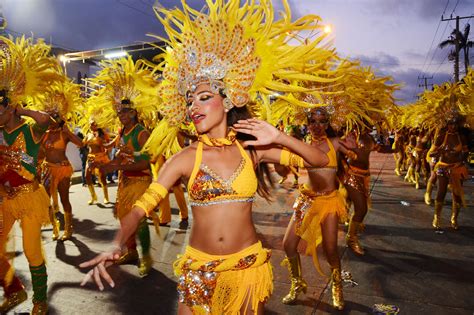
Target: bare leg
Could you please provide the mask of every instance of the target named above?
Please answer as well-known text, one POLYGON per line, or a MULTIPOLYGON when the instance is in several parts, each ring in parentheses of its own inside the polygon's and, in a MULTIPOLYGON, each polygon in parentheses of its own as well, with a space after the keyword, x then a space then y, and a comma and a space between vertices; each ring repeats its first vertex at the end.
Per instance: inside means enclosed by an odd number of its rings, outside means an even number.
POLYGON ((60 240, 67 240, 71 238, 73 232, 72 213, 72 207, 69 199, 70 177, 62 179, 58 186, 58 190, 64 211, 64 222, 65 220, 64 229, 64 233, 60 240))
POLYGON ((58 192, 60 196, 61 203, 63 207, 65 213, 72 213, 72 207, 69 198, 70 181, 70 177, 66 178, 64 178, 58 185, 58 192))
POLYGON ((294 220, 294 216, 292 216, 288 225, 283 241, 283 246, 287 257, 293 257, 298 254, 297 249, 298 245, 301 239, 297 234, 296 236, 296 223, 294 220))
POLYGON ((361 229, 362 223, 367 213, 368 209, 367 203, 367 199, 364 193, 360 192, 352 187, 347 185, 346 188, 348 192, 349 197, 352 201, 354 205, 354 213, 351 218, 346 239, 347 246, 357 255, 364 255, 364 250, 359 241, 358 237, 358 233, 361 229))
POLYGON ((332 268, 340 268, 340 262, 337 245, 338 220, 338 217, 336 213, 333 213, 328 215, 321 225, 322 233, 322 243, 324 252, 327 260, 329 264, 332 268))
POLYGON ((353 220, 357 222, 362 223, 368 211, 367 200, 366 196, 362 193, 350 186, 346 186, 349 196, 354 205, 354 211, 353 220))
POLYGON ((240 314, 245 315, 257 315, 264 314, 264 303, 260 302, 257 307, 257 311, 253 311, 250 307, 244 308, 247 303, 244 303, 244 304, 240 311, 240 314))
POLYGON ((439 180, 436 200, 435 203, 434 215, 432 225, 435 229, 435 230, 440 231, 441 229, 441 214, 444 203, 445 196, 447 191, 447 187, 450 179, 445 176, 438 176, 439 180))

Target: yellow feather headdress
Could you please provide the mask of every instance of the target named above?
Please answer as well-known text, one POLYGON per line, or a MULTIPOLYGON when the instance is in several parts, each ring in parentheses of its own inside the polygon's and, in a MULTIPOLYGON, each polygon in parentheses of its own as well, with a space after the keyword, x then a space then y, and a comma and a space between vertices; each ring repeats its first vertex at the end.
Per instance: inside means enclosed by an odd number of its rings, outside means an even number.
POLYGON ((49 56, 50 46, 46 45, 42 39, 33 44, 33 39, 29 38, 21 37, 15 40, 0 36, 0 41, 2 48, 0 51, 0 89, 6 91, 11 105, 16 106, 23 103, 27 103, 28 98, 34 98, 43 92, 54 82, 62 79, 61 74, 60 66, 56 59, 49 56))
POLYGON ((285 11, 281 13, 281 19, 275 21, 273 7, 270 0, 255 1, 225 0, 206 0, 206 8, 200 11, 193 10, 182 0, 183 9, 156 9, 157 15, 164 27, 169 38, 156 37, 164 41, 167 47, 156 59, 161 61, 157 66, 157 70, 162 72, 163 79, 159 89, 159 95, 163 102, 160 111, 164 117, 152 134, 146 146, 153 155, 164 153, 168 156, 179 150, 176 140, 176 135, 186 116, 186 93, 195 89, 199 84, 208 83, 214 93, 221 91, 229 98, 233 106, 240 107, 254 102, 262 107, 261 113, 270 112, 270 95, 274 95, 277 99, 285 99, 291 104, 310 107, 315 105, 287 96, 292 92, 305 92, 319 95, 318 91, 312 91, 305 87, 292 84, 293 80, 304 80, 316 82, 333 82, 326 72, 317 71, 320 62, 324 63, 335 55, 332 50, 319 48, 324 37, 320 36, 313 40, 301 40, 299 45, 290 45, 289 41, 297 39, 301 31, 318 32, 321 28, 319 16, 307 15, 295 21, 291 21, 291 12, 287 1, 283 1, 285 11))
POLYGON ((63 82, 56 82, 47 89, 42 97, 43 110, 49 113, 56 112, 64 120, 76 124, 79 116, 79 112, 83 107, 84 99, 81 95, 81 90, 80 85, 74 83, 65 78, 63 82))
POLYGON ((130 108, 136 110, 140 120, 153 121, 156 117, 158 106, 160 102, 157 91, 158 83, 155 79, 151 68, 141 61, 134 62, 132 57, 118 59, 105 61, 101 63, 102 69, 91 81, 98 86, 102 87, 93 98, 88 101, 88 106, 92 107, 89 111, 91 114, 95 112, 100 112, 100 115, 95 115, 94 120, 101 126, 106 126, 110 127, 118 123, 117 116, 117 112, 125 108, 130 108))

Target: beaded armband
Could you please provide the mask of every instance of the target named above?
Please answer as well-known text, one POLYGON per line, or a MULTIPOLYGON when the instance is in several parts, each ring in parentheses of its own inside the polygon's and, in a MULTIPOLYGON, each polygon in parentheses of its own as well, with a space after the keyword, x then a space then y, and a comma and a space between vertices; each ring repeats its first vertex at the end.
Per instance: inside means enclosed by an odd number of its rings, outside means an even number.
POLYGON ((304 167, 304 159, 298 155, 291 152, 286 149, 282 149, 280 159, 280 164, 286 166, 291 166, 304 167))
POLYGON ((168 190, 165 187, 158 183, 154 182, 149 187, 141 197, 135 202, 133 206, 141 208, 145 211, 147 216, 151 216, 152 212, 156 207, 164 198, 168 194, 168 190))

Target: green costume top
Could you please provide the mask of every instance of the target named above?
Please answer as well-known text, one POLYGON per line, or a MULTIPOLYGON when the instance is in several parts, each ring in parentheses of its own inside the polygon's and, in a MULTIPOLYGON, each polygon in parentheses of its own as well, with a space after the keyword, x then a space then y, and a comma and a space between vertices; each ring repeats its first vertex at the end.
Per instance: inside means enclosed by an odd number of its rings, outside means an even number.
POLYGON ((6 162, 7 165, 2 165, 2 169, 15 171, 17 174, 30 181, 34 179, 36 175, 37 159, 41 143, 42 136, 44 133, 47 129, 47 127, 42 127, 37 124, 28 124, 25 122, 13 130, 8 132, 3 128, 1 128, 0 139, 0 150, 4 151, 10 157, 6 162), (41 134, 40 138, 36 139, 34 131, 41 134))
MULTIPOLYGON (((141 152, 142 147, 139 143, 139 138, 141 133, 146 131, 145 127, 141 124, 137 124, 127 133, 123 132, 120 139, 120 143, 119 147, 125 149, 122 156, 126 157, 125 158, 125 163, 129 163, 143 161, 143 160, 147 161, 151 160, 148 154, 141 152)), ((140 171, 124 171, 124 176, 139 176, 150 175, 150 169, 146 170, 140 171)))

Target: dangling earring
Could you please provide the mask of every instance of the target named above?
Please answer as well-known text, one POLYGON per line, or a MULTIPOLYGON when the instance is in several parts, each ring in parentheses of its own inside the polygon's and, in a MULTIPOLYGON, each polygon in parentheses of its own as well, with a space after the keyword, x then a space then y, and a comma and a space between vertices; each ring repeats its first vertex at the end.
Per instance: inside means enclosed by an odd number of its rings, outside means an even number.
POLYGON ((232 109, 235 106, 231 103, 233 102, 227 97, 225 99, 224 97, 223 104, 224 108, 228 111, 232 109))

